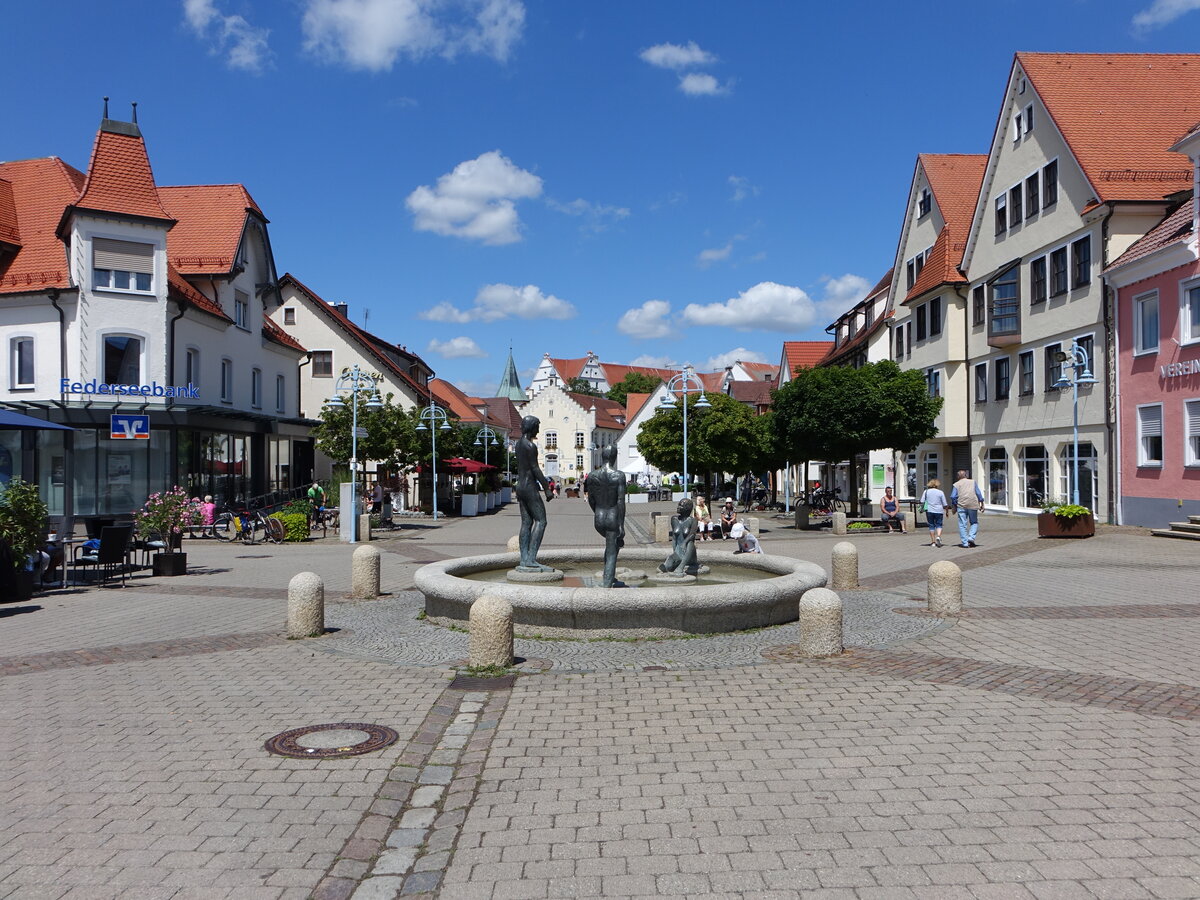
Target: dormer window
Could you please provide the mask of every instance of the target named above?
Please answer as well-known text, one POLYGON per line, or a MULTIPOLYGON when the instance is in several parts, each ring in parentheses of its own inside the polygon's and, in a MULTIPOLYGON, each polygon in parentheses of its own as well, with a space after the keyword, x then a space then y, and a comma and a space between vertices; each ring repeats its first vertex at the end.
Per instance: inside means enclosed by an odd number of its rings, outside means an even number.
POLYGON ((146 293, 153 293, 154 245, 94 237, 93 242, 93 288, 100 290, 146 293))

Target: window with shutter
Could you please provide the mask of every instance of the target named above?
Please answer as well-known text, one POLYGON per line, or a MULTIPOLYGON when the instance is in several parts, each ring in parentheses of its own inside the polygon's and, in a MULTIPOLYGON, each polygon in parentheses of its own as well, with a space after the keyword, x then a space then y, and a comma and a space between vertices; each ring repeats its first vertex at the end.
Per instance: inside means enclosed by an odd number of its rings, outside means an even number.
POLYGON ((1186 438, 1185 457, 1186 465, 1191 467, 1200 466, 1200 399, 1185 401, 1185 416, 1186 438))
POLYGON ((94 238, 92 242, 93 256, 93 287, 98 289, 146 293, 153 292, 154 256, 154 245, 134 242, 101 238, 94 238))
POLYGON ((1144 467, 1161 467, 1163 463, 1162 442, 1163 437, 1162 424, 1162 404, 1154 404, 1138 407, 1138 465, 1144 467))

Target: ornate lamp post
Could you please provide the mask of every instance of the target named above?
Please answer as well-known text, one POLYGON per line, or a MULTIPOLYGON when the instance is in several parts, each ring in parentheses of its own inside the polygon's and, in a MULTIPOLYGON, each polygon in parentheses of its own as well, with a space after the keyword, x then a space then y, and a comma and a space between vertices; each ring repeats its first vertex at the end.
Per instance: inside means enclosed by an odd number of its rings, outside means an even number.
POLYGON ((488 451, 488 446, 500 446, 496 439, 498 436, 489 425, 484 425, 478 431, 473 446, 483 446, 484 450, 484 464, 487 465, 488 451))
POLYGON ((1057 360, 1063 364, 1064 370, 1070 368, 1072 375, 1069 381, 1064 372, 1054 386, 1058 388, 1071 387, 1073 396, 1073 434, 1072 501, 1073 505, 1080 505, 1079 468, 1078 390, 1080 384, 1096 384, 1096 378, 1089 368, 1088 354, 1077 342, 1073 341, 1069 351, 1058 351, 1057 360))
POLYGON ((436 468, 436 434, 438 430, 446 431, 451 429, 446 411, 431 400, 430 405, 421 410, 419 417, 419 422, 415 430, 420 431, 430 430, 432 445, 432 497, 433 519, 438 519, 437 490, 436 481, 437 477, 436 468), (426 422, 430 423, 427 430, 426 422))
POLYGON ((683 487, 685 494, 690 490, 688 463, 688 405, 687 398, 689 393, 696 393, 700 395, 695 404, 696 409, 707 408, 711 406, 705 395, 702 381, 696 375, 692 366, 688 364, 676 375, 667 382, 665 395, 660 404, 660 409, 673 409, 676 404, 674 393, 683 394, 683 471, 684 483, 683 487))
MULTIPOLYGON (((348 393, 352 412, 352 449, 350 463, 352 480, 349 543, 357 543, 359 537, 357 472, 359 463, 357 457, 357 442, 360 432, 357 422, 358 418, 358 396, 360 392, 368 394, 365 407, 370 410, 377 410, 384 405, 378 393, 376 376, 364 371, 357 365, 343 370, 334 387, 334 396, 326 401, 326 408, 336 409, 344 407, 346 403, 342 395, 348 393)), ((361 436, 366 436, 365 431, 361 436)))

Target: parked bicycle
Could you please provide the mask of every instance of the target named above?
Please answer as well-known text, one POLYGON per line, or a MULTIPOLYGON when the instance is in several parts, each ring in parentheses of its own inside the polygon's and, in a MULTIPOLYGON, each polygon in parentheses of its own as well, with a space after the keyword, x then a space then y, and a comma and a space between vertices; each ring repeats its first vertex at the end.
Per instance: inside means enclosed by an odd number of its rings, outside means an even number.
POLYGON ((237 510, 227 505, 225 510, 217 516, 212 527, 215 537, 222 542, 230 542, 239 539, 243 544, 252 545, 263 539, 277 544, 283 542, 286 532, 283 522, 276 518, 269 517, 260 510, 237 510))
POLYGON ((822 515, 832 515, 833 511, 846 511, 846 504, 838 495, 839 489, 830 490, 821 488, 814 491, 809 495, 808 504, 813 514, 822 515))

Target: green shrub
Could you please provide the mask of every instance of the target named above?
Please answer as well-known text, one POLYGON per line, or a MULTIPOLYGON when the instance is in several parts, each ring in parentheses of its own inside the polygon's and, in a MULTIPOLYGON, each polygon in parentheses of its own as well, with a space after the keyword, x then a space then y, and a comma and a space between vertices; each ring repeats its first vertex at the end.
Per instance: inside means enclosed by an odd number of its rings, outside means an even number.
POLYGON ((854 522, 847 525, 847 530, 870 530, 875 526, 871 523, 867 522, 854 522))
POLYGON ((627 483, 627 494, 639 494, 643 492, 641 484, 636 481, 631 481, 627 483))
POLYGON ((289 542, 298 542, 307 540, 309 536, 309 521, 306 515, 293 512, 282 512, 271 516, 283 522, 285 529, 285 540, 289 542))
POLYGON ((1071 519, 1083 516, 1092 512, 1087 508, 1081 505, 1070 504, 1066 503, 1058 503, 1057 505, 1044 506, 1044 511, 1052 513, 1057 517, 1071 519))
POLYGON ((279 515, 301 515, 308 516, 312 511, 312 505, 306 498, 291 500, 279 510, 279 515))

